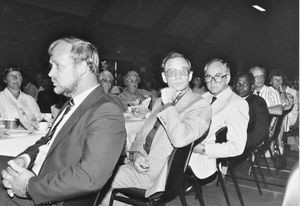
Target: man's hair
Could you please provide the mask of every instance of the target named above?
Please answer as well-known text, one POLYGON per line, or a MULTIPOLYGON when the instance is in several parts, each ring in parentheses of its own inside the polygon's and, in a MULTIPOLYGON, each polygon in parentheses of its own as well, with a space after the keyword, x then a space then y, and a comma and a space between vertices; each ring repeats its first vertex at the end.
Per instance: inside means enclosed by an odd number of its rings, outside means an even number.
POLYGON ((214 63, 217 62, 221 64, 222 66, 223 64, 223 69, 225 73, 225 74, 229 74, 230 76, 230 69, 228 65, 228 63, 221 59, 216 59, 218 58, 214 59, 210 61, 206 64, 204 68, 204 72, 207 70, 208 66, 209 66, 214 63))
POLYGON ((255 81, 255 80, 254 76, 250 73, 246 72, 244 72, 240 73, 237 77, 238 78, 242 77, 246 77, 248 81, 249 81, 251 85, 254 85, 255 81))
POLYGON ((167 54, 163 60, 162 59, 162 63, 161 66, 163 71, 165 70, 165 66, 168 60, 175 58, 179 58, 177 57, 185 59, 185 61, 186 61, 188 65, 188 69, 191 71, 192 70, 191 63, 183 54, 173 51, 172 51, 168 53, 167 54))
POLYGON ((276 69, 273 70, 272 69, 268 77, 268 79, 270 82, 273 76, 281 76, 283 80, 284 85, 285 84, 287 80, 287 78, 283 71, 276 69))
POLYGON ((95 46, 94 46, 89 42, 78 38, 72 37, 67 37, 56 40, 49 47, 48 52, 51 57, 52 55, 53 50, 59 43, 64 42, 68 43, 72 45, 71 52, 71 57, 74 63, 79 63, 83 61, 85 61, 88 66, 93 73, 97 74, 99 70, 98 68, 99 64, 99 58, 97 50, 95 46))
POLYGON ((259 70, 263 72, 265 77, 266 75, 266 69, 262 67, 258 66, 253 66, 255 67, 251 67, 248 71, 250 73, 251 73, 256 70, 259 70))

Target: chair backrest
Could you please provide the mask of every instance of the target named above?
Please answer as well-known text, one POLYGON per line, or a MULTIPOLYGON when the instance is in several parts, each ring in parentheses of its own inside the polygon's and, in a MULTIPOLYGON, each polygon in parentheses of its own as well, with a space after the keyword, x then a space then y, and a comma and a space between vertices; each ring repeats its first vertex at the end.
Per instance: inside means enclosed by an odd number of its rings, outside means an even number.
POLYGON ((175 148, 172 153, 169 160, 168 165, 169 163, 169 170, 166 183, 165 190, 161 195, 159 198, 159 202, 165 202, 170 200, 174 198, 178 195, 178 189, 183 179, 185 171, 191 155, 194 145, 194 143, 193 143, 181 148, 175 148))
MULTIPOLYGON (((163 202, 167 202, 171 200, 177 196, 178 195, 179 187, 180 187, 183 180, 185 171, 189 162, 194 146, 194 142, 182 148, 174 148, 174 149, 171 154, 168 163, 169 167, 167 179, 165 189, 165 191, 160 194, 155 193, 153 197, 149 197, 156 200, 154 201, 163 202)), ((208 133, 208 131, 200 137, 203 141, 206 137, 208 133)))
POLYGON ((218 143, 220 143, 227 142, 227 138, 226 134, 227 136, 227 131, 228 131, 227 127, 223 127, 219 129, 215 134, 216 138, 215 142, 218 143))
POLYGON ((287 112, 285 112, 281 115, 270 115, 271 119, 274 118, 275 118, 275 123, 274 123, 272 128, 271 129, 270 136, 267 138, 271 141, 276 140, 278 136, 279 134, 280 136, 282 125, 283 125, 283 121, 285 117, 287 114, 287 112))

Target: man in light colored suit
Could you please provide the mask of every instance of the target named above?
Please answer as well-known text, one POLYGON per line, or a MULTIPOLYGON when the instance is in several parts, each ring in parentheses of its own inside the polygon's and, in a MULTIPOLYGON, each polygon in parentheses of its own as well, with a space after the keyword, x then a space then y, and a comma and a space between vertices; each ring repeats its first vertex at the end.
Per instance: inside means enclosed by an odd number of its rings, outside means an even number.
MULTIPOLYGON (((47 134, 17 157, 9 161, 6 169, 2 170, 3 185, 7 190, 0 189, 1 205, 20 205, 24 206, 43 205, 75 205, 82 201, 81 197, 101 189, 111 176, 123 148, 126 136, 123 113, 110 97, 106 95, 97 81, 97 76, 99 59, 96 48, 88 42, 74 38, 64 38, 53 42, 49 48, 51 70, 49 74, 54 85, 55 92, 72 98, 61 110, 47 134)), ((0 167, 6 166, 2 157, 0 167)), ((82 206, 87 204, 81 202, 82 206)))
MULTIPOLYGON (((164 191, 167 172, 167 165, 169 156, 174 148, 178 148, 186 146, 199 138, 206 132, 209 126, 211 117, 211 110, 207 101, 203 99, 200 95, 193 93, 189 86, 189 82, 192 77, 191 65, 190 61, 181 54, 175 52, 171 52, 166 56, 162 62, 162 66, 163 70, 162 75, 163 81, 169 85, 161 90, 161 97, 154 104, 152 112, 131 146, 130 151, 129 161, 126 165, 121 166, 114 179, 111 186, 113 188, 136 187, 146 189, 146 197, 154 193, 160 191, 164 191), (155 128, 156 130, 152 140, 148 140, 155 128), (152 141, 151 147, 147 144, 152 141)), ((111 189, 102 202, 102 205, 107 205, 109 201, 111 189)), ((119 204, 116 200, 114 203, 119 204)))
POLYGON ((191 156, 190 163, 191 168, 196 176, 201 179, 209 178, 211 176, 215 176, 216 168, 216 158, 233 157, 242 154, 244 150, 247 138, 247 129, 249 118, 248 109, 248 103, 242 98, 233 92, 229 86, 231 76, 230 73, 230 69, 223 60, 215 59, 206 64, 204 69, 205 75, 205 81, 209 91, 201 95, 211 103, 212 115, 212 120, 207 138, 201 143, 195 146, 194 150, 191 156), (227 142, 220 143, 216 143, 216 132, 223 127, 227 127, 227 142))

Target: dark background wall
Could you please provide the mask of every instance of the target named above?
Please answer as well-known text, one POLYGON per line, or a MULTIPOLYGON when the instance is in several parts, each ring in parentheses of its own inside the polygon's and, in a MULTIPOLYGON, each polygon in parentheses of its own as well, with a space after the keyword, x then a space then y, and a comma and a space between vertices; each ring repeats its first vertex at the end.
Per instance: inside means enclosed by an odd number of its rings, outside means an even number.
POLYGON ((142 66, 146 68, 145 74, 160 79, 160 61, 167 51, 174 50, 185 53, 191 60, 196 73, 201 74, 205 63, 212 58, 223 58, 228 61, 234 74, 255 65, 264 66, 267 70, 276 69, 282 69, 291 78, 298 77, 299 73, 299 6, 297 0, 274 0, 260 1, 267 8, 267 12, 259 12, 251 7, 253 1, 243 0, 237 1, 233 0, 223 1, 214 0, 210 1, 198 0, 181 1, 177 0, 155 0, 151 1, 141 0, 118 0, 110 1, 84 0, 55 0, 51 1, 33 0, 29 1, 21 0, 0 0, 0 70, 9 65, 18 65, 24 68, 33 80, 34 75, 39 72, 46 74, 49 70, 47 48, 52 41, 63 36, 75 36, 87 39, 92 42, 98 47, 101 59, 118 60, 118 72, 123 74, 130 69, 138 70, 142 66))

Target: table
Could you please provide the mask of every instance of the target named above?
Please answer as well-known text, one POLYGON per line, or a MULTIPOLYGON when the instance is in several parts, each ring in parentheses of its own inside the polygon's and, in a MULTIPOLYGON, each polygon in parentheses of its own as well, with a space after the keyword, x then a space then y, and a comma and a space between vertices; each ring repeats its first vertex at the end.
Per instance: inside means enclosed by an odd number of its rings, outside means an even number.
MULTIPOLYGON (((16 156, 22 152, 28 147, 32 145, 46 133, 34 132, 33 132, 24 136, 17 136, 19 137, 9 136, 5 134, 4 133, 5 129, 4 128, 0 128, 0 155, 11 156, 16 156)), ((127 152, 135 138, 137 132, 140 130, 144 123, 144 119, 138 120, 125 119, 125 125, 127 133, 126 148, 127 152)))
POLYGON ((127 134, 126 143, 126 151, 128 151, 129 150, 131 145, 135 139, 137 133, 139 132, 145 121, 144 119, 138 119, 134 120, 125 118, 125 125, 127 134))
POLYGON ((43 136, 44 133, 34 132, 27 134, 23 136, 19 136, 13 137, 15 136, 9 136, 5 134, 3 129, 0 129, 0 155, 11 156, 16 156, 22 152, 29 146, 33 144, 39 139, 43 136))

